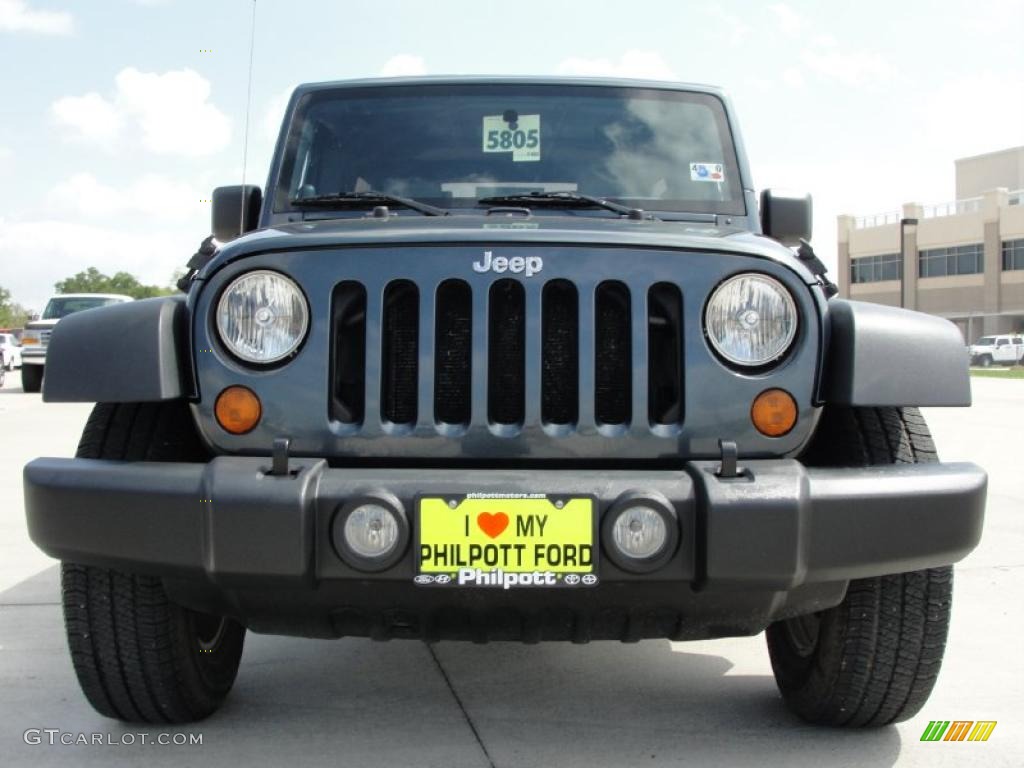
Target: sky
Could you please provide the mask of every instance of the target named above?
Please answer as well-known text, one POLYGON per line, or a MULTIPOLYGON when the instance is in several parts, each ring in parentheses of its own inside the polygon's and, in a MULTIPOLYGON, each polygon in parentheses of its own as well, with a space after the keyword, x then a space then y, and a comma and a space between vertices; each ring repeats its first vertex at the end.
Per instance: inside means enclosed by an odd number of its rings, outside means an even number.
POLYGON ((728 90, 739 118, 756 186, 811 192, 815 207, 813 243, 827 264, 835 265, 837 214, 868 214, 897 209, 904 202, 938 203, 954 198, 954 158, 1024 144, 1024 0, 804 2, 689 2, 518 0, 514 3, 458 0, 365 2, 257 0, 248 151, 244 154, 252 0, 0 0, 0 284, 24 305, 40 310, 57 281, 93 265, 106 273, 127 270, 147 283, 167 284, 209 231, 209 197, 214 186, 241 182, 244 167, 246 181, 263 185, 287 96, 301 82, 384 75, 427 74, 611 75, 716 84, 728 90))

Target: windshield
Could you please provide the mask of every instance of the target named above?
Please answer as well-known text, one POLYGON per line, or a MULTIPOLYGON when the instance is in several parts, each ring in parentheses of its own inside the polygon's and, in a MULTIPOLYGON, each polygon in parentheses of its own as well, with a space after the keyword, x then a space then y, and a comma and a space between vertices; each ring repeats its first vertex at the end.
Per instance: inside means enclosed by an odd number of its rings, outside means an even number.
POLYGON ((70 314, 84 310, 105 306, 112 304, 119 303, 119 299, 96 297, 53 297, 47 304, 41 319, 45 320, 62 318, 70 314))
POLYGON ((981 346, 990 346, 994 344, 994 337, 981 337, 976 343, 976 345, 981 346))
POLYGON ((722 101, 709 94, 654 89, 568 85, 427 85, 317 90, 302 98, 292 121, 274 200, 275 212, 296 210, 291 200, 344 192, 373 191, 404 196, 445 208, 475 207, 479 198, 535 192, 578 192, 619 201, 649 210, 731 214, 744 214, 743 194, 736 156, 722 101))

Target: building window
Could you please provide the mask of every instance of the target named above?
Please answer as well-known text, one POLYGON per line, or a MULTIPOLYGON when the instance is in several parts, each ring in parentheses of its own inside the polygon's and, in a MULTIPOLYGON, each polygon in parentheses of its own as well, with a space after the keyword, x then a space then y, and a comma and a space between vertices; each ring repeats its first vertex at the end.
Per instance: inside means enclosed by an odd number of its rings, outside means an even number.
POLYGON ((919 252, 919 277, 935 277, 983 273, 983 244, 973 244, 923 250, 919 252))
POLYGON ((902 256, 897 253, 855 258, 851 260, 851 283, 866 283, 902 279, 902 256))
POLYGON ((1003 241, 1002 246, 1002 269, 1006 271, 1015 270, 1024 270, 1024 238, 1015 240, 1003 241))

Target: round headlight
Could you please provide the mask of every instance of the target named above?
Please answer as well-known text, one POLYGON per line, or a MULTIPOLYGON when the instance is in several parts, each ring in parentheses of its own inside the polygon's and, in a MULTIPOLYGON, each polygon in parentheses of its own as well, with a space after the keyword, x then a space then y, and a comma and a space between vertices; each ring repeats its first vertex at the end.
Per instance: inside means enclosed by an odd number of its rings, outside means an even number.
POLYGON ((219 300, 216 316, 218 332, 222 341, 233 354, 247 362, 265 364, 276 362, 292 354, 302 342, 308 329, 309 311, 305 297, 294 282, 280 273, 267 270, 256 270, 242 275, 229 284, 219 300))
POLYGON ((795 336, 798 322, 795 303, 789 291, 777 280, 762 274, 749 273, 734 276, 718 286, 709 299, 705 313, 706 334, 715 351, 729 362, 739 365, 752 367, 764 365, 778 359, 787 351, 795 336))

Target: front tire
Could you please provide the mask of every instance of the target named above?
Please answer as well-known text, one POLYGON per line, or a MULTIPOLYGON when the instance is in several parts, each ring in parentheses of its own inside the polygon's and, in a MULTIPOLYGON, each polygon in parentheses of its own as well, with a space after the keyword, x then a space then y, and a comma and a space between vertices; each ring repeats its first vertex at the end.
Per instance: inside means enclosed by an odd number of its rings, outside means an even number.
POLYGON ((38 365, 27 365, 23 364, 21 371, 22 388, 25 393, 40 393, 44 370, 44 366, 38 365))
MULTIPOLYGON (((151 723, 186 723, 207 717, 220 706, 233 685, 242 653, 245 628, 229 618, 205 615, 171 603, 159 578, 69 562, 62 563, 62 596, 68 643, 77 678, 88 701, 100 714, 125 721, 151 723)), ((160 461, 204 461, 209 459, 198 439, 186 404, 174 403, 98 404, 88 420, 76 456, 91 458, 160 461)))
POLYGON ((993 362, 993 358, 989 355, 985 354, 987 355, 982 355, 979 359, 979 365, 983 368, 988 368, 992 366, 993 362))
MULTIPOLYGON (((788 707, 808 722, 836 726, 880 726, 909 719, 921 709, 934 687, 943 657, 950 619, 953 575, 951 566, 850 581, 845 599, 838 606, 810 615, 776 622, 767 628, 766 637, 776 682, 788 707)), ((826 408, 814 440, 803 460, 810 466, 850 467, 938 461, 925 420, 915 408, 826 408)))

